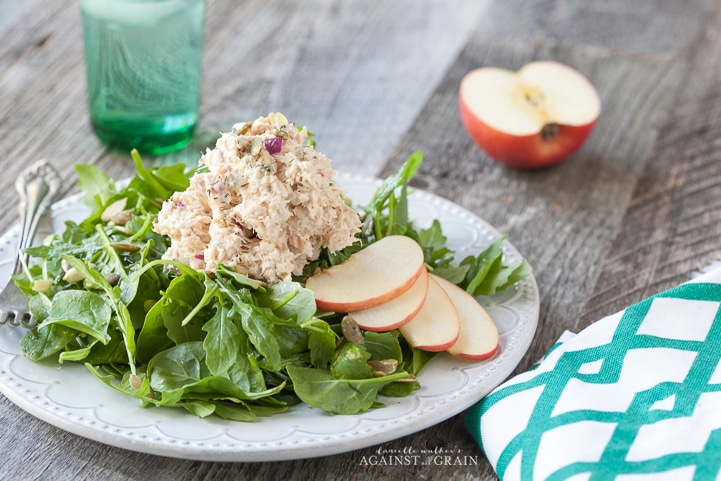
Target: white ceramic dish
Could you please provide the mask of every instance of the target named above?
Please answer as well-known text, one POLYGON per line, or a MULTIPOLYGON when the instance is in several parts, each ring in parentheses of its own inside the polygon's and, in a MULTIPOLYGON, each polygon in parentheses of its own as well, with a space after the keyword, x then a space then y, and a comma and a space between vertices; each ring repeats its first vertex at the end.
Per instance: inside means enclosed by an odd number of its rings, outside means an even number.
MULTIPOLYGON (((406 398, 383 398, 386 407, 351 416, 339 415, 331 416, 320 410, 298 405, 285 413, 251 423, 243 423, 211 418, 199 419, 183 410, 167 408, 140 408, 137 401, 103 385, 80 364, 33 363, 20 354, 18 342, 25 330, 8 326, 0 326, 0 391, 13 402, 34 416, 69 432, 107 444, 136 451, 186 459, 239 462, 272 461, 331 455, 382 443, 416 432, 448 419, 471 406, 503 381, 520 362, 535 333, 539 311, 539 296, 535 279, 531 276, 506 292, 481 300, 498 326, 500 334, 500 352, 492 359, 482 362, 466 362, 444 354, 433 360, 420 375, 421 389, 406 398)), ((416 225, 425 227, 438 218, 458 261, 469 254, 477 254, 500 235, 495 229, 473 214, 442 198, 422 191, 415 191, 410 197, 410 211, 416 225)), ((366 203, 378 185, 378 180, 340 174, 337 179, 356 203, 366 203)), ((63 230, 65 219, 81 220, 88 212, 76 196, 56 203, 53 207, 53 229, 63 230)), ((18 229, 14 228, 0 238, 0 285, 4 285, 10 274, 18 229)), ((521 258, 511 243, 504 242, 503 247, 507 261, 521 258)))

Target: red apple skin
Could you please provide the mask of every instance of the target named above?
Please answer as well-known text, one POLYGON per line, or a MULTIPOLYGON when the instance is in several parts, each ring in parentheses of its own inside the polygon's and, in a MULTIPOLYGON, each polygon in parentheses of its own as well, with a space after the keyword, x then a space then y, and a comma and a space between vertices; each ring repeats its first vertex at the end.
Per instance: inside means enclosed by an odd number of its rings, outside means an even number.
POLYGON ((473 114, 461 98, 459 103, 462 122, 472 140, 490 156, 497 161, 514 168, 537 169, 551 166, 559 163, 581 147, 595 126, 596 121, 582 126, 573 126, 554 124, 553 128, 557 129, 552 141, 545 140, 542 132, 525 136, 516 136, 507 134, 494 129, 487 125, 473 114))
POLYGON ((427 268, 423 264, 414 277, 410 278, 407 282, 394 289, 386 291, 382 294, 374 297, 357 301, 337 302, 330 301, 316 298, 316 305, 318 309, 334 312, 350 312, 375 307, 398 297, 408 290, 427 268))
POLYGON ((396 298, 374 307, 360 311, 351 312, 347 313, 355 320, 359 327, 367 331, 384 332, 399 328, 409 322, 416 316, 423 306, 427 294, 429 279, 429 275, 424 268, 420 275, 411 288, 396 298), (404 302, 403 298, 407 296, 413 296, 418 293, 412 293, 414 289, 424 290, 424 294, 420 298, 421 300, 417 304, 413 301, 414 307, 405 311, 403 315, 395 319, 389 319, 390 313, 385 307, 393 303, 404 302))
POLYGON ((499 351, 499 337, 497 328, 485 309, 477 301, 474 297, 458 286, 443 278, 429 274, 446 293, 455 305, 459 316, 460 324, 460 331, 457 343, 448 348, 449 353, 458 358, 475 361, 482 361, 492 357, 499 351))
POLYGON ((528 63, 515 72, 501 68, 489 66, 478 68, 467 73, 459 85, 459 105, 461 120, 470 137, 495 160, 516 168, 536 169, 557 164, 573 153, 586 141, 601 114, 601 100, 595 87, 580 72, 569 66, 555 61, 541 60, 528 63))
POLYGON ((444 344, 435 345, 421 346, 414 346, 418 349, 430 352, 439 352, 444 351, 451 347, 456 342, 457 338, 456 340, 450 341, 444 344))
POLYGON ((423 251, 416 241, 408 237, 400 235, 392 235, 383 238, 352 255, 344 262, 317 273, 306 280, 305 287, 314 292, 317 307, 323 310, 337 312, 352 312, 377 306, 397 297, 412 287, 415 282, 426 270, 423 251))
POLYGON ((429 352, 440 352, 445 351, 451 347, 456 343, 458 338, 456 337, 455 339, 440 344, 426 345, 422 345, 412 346, 418 349, 429 352))
POLYGON ((467 360, 474 361, 481 361, 489 359, 496 355, 499 350, 499 346, 496 346, 496 349, 488 353, 481 355, 474 355, 464 354, 460 353, 454 354, 454 357, 467 360))
POLYGON ((419 313, 409 322, 398 329, 409 344, 415 348, 431 352, 439 352, 444 351, 456 344, 460 333, 460 321, 453 302, 444 289, 432 277, 429 273, 429 281, 427 297, 419 313))

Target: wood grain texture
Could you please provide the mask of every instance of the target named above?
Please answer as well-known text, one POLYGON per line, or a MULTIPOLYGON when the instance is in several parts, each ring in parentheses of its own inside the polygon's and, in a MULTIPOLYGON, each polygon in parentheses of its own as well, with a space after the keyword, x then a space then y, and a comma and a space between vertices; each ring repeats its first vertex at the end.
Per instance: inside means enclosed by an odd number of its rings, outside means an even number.
POLYGON ((495 2, 479 21, 477 30, 494 39, 504 39, 527 43, 556 44, 577 47, 589 47, 614 51, 624 55, 632 54, 655 55, 683 55, 695 46, 707 11, 714 2, 710 0, 636 0, 632 2, 625 0, 609 0, 602 2, 583 2, 548 0, 529 2, 522 0, 507 0, 503 2, 495 2))
POLYGON ((717 75, 720 68, 721 38, 712 30, 721 20, 721 8, 717 4, 707 20, 706 34, 695 48, 672 107, 673 114, 660 130, 659 139, 644 170, 622 221, 620 231, 615 239, 593 295, 589 300, 582 317, 582 325, 685 281, 696 271, 721 257, 721 155, 719 149, 721 90, 717 75))
POLYGON ((425 161, 416 177, 416 185, 448 198, 485 219, 504 233, 532 265, 541 291, 542 305, 538 336, 520 368, 526 368, 543 354, 565 329, 578 330, 577 322, 609 251, 611 242, 658 136, 658 128, 636 128, 663 124, 670 110, 673 92, 680 82, 684 63, 670 58, 619 58, 595 49, 538 46, 510 43, 492 43, 475 36, 469 43, 402 142, 384 174, 391 172, 414 150, 424 150, 425 161), (457 112, 457 89, 463 75, 476 66, 493 65, 514 69, 531 60, 553 58, 574 66, 598 86, 604 110, 588 142, 569 160, 553 168, 536 171, 511 170, 491 160, 467 138, 457 112))
MULTIPOLYGON (((612 0, 605 2, 529 1, 419 0, 388 2, 311 0, 307 1, 215 0, 208 2, 200 128, 192 146, 179 153, 147 160, 154 164, 176 161, 195 162, 200 152, 233 123, 279 110, 316 132, 320 149, 332 158, 337 169, 371 175, 392 173, 410 153, 422 149, 426 159, 414 184, 460 204, 498 227, 533 265, 542 296, 538 336, 516 371, 524 370, 550 347, 564 329, 575 331, 642 298, 684 280, 693 270, 721 256, 721 82, 721 0, 612 0), (572 65, 588 76, 602 95, 603 114, 586 145, 563 165, 532 172, 508 169, 490 160, 468 139, 458 119, 457 86, 465 72, 485 64, 515 69, 535 59, 553 59, 572 65)), ((229 479, 490 480, 497 478, 457 416, 416 434, 377 446, 331 457, 272 463, 215 463, 170 459, 111 447, 67 433, 30 416, 0 397, 0 480, 165 480, 204 481, 229 479), (362 464, 362 459, 383 450, 450 449, 479 460, 476 466, 429 465, 387 466, 362 464)), ((87 118, 80 15, 76 1, 34 0, 33 10, 0 20, 0 146, 3 152, 0 200, 10 207, 16 202, 11 183, 23 167, 37 158, 51 158, 66 179, 65 195, 75 190, 71 166, 76 162, 94 163, 119 179, 133 170, 127 154, 109 151, 92 135, 87 118)), ((0 209, 0 232, 17 221, 14 209, 0 209)), ((5 11, 13 0, 0 0, 0 13, 5 11)))

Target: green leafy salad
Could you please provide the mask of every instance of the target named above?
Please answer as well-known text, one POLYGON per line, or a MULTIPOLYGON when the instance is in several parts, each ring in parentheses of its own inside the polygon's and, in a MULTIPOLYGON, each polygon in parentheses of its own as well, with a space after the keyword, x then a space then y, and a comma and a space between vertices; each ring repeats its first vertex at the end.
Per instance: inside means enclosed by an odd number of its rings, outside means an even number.
POLYGON ((408 213, 409 183, 422 161, 420 152, 411 156, 399 171, 385 180, 367 205, 357 208, 364 225, 354 244, 338 252, 323 251, 319 259, 308 264, 302 276, 268 285, 219 264, 214 275, 199 272, 177 261, 161 259, 171 241, 153 231, 153 222, 166 198, 187 187, 194 171, 183 164, 146 169, 135 151, 136 175, 123 187, 93 165, 78 164, 76 169, 83 200, 93 211, 82 223, 67 221, 65 231, 26 251, 36 260, 13 280, 29 297, 29 307, 40 323, 21 338, 20 347, 25 356, 34 361, 83 363, 94 376, 111 388, 138 399, 143 406, 181 407, 200 417, 214 415, 239 422, 280 413, 301 402, 334 414, 356 414, 382 405, 377 396, 407 396, 419 387, 418 374, 436 354, 411 348, 396 330, 388 332, 361 332, 361 342, 347 340, 342 324, 344 314, 317 311, 313 293, 304 287, 304 280, 314 272, 342 262, 353 253, 389 234, 410 236, 422 246, 428 270, 452 281, 474 295, 490 295, 507 288, 531 273, 525 259, 505 265, 499 239, 480 254, 456 261, 437 220, 427 229, 415 229, 408 213), (109 205, 122 203, 123 223, 107 215, 109 205))

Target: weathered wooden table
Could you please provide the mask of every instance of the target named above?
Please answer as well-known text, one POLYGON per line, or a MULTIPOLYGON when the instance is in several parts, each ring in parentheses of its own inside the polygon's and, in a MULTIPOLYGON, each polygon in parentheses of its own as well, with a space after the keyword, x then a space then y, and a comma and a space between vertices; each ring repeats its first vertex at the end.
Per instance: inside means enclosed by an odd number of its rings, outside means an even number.
MULTIPOLYGON (((466 207, 505 233, 533 266, 542 297, 538 334, 516 371, 526 370, 567 329, 575 331, 636 301, 687 279, 694 271, 721 256, 721 2, 709 0, 611 0, 606 2, 439 0, 382 2, 311 0, 306 1, 214 0, 208 2, 200 127, 195 144, 184 151, 152 162, 194 161, 203 147, 234 123, 278 110, 316 133, 319 148, 331 157, 337 170, 373 175, 391 174, 412 151, 423 150, 426 159, 414 184, 466 207), (492 65, 514 69, 535 59, 554 59, 573 66, 588 76, 601 95, 604 111, 588 143, 564 164, 540 171, 516 171, 493 162, 474 146, 460 125, 456 93, 463 74, 477 66, 492 65)), ((16 223, 14 179, 24 166, 38 158, 50 158, 66 180, 65 195, 74 192, 74 162, 95 163, 119 179, 133 172, 129 155, 108 150, 94 138, 88 123, 80 17, 77 2, 68 0, 0 1, 0 148, 3 173, 0 183, 0 232, 16 223)), ((494 473, 462 425, 462 415, 384 446, 389 449, 446 447, 479 459, 477 465, 390 466, 361 464, 362 457, 376 453, 377 447, 322 458, 268 463, 215 463, 165 458, 111 447, 70 434, 32 417, 3 397, 0 401, 0 478, 10 480, 51 479, 55 480, 384 479, 495 479, 494 473)))

